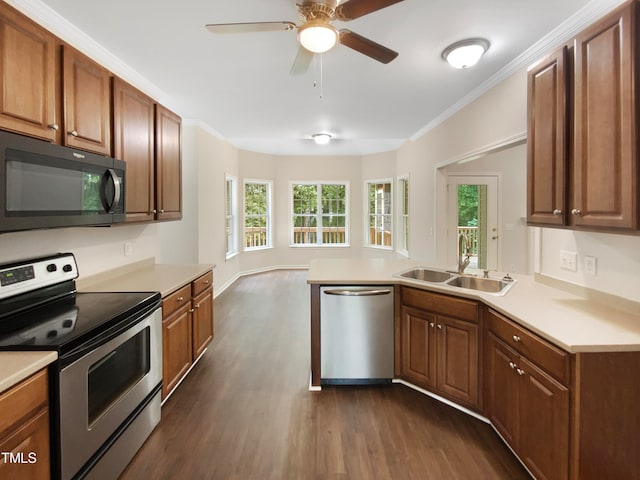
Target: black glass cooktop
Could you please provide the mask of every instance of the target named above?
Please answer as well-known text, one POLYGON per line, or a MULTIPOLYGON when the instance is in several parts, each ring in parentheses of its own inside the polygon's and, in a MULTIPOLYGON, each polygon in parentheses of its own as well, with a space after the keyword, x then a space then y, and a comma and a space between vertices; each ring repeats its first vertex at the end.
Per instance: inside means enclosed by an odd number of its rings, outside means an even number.
POLYGON ((56 350, 61 356, 85 343, 93 341, 115 327, 131 322, 143 312, 151 311, 159 306, 161 296, 156 292, 126 292, 124 293, 72 293, 52 302, 12 315, 7 315, 0 320, 0 350, 56 350))

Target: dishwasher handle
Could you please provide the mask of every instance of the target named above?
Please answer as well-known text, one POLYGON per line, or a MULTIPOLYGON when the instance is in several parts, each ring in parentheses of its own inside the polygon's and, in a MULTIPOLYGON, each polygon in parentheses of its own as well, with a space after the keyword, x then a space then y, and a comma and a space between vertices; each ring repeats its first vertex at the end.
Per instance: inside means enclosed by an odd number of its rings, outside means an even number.
POLYGON ((334 289, 330 290, 324 290, 324 294, 330 295, 343 296, 372 296, 387 295, 391 293, 391 290, 387 289, 356 290, 342 289, 334 289))

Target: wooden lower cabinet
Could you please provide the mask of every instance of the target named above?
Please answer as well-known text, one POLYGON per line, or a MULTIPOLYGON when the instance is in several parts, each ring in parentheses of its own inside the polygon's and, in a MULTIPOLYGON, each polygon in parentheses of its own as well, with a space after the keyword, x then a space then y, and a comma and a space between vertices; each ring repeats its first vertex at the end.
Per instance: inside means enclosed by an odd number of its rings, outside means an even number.
POLYGON ((479 405, 478 369, 479 361, 477 304, 471 301, 409 288, 402 287, 401 326, 401 346, 402 350, 400 371, 402 378, 467 407, 477 409, 479 405), (464 319, 451 317, 448 313, 464 316, 464 319))
POLYGON ((206 349, 214 335, 213 310, 213 273, 210 271, 188 284, 184 285, 163 298, 163 377, 162 398, 166 399, 187 373, 194 363, 206 349))
POLYGON ((489 420, 538 480, 568 479, 569 457, 569 389, 555 380, 541 369, 521 356, 490 332, 487 344, 487 366, 485 374, 487 392, 486 407, 489 420))
POLYGON ((28 378, 0 395, 0 409, 2 416, 0 423, 0 451, 2 455, 0 459, 0 478, 7 479, 34 480, 44 480, 50 478, 50 441, 48 395, 48 378, 46 368, 28 378))
POLYGON ((162 395, 164 399, 176 386, 189 369, 192 363, 192 318, 191 305, 188 303, 183 307, 163 319, 163 327, 162 331, 163 345, 163 391, 162 395))
POLYGON ((193 330, 192 334, 193 342, 193 355, 194 359, 200 356, 204 351, 213 338, 214 331, 213 300, 213 288, 209 287, 193 299, 193 330))
POLYGON ((402 307, 402 362, 401 373, 404 378, 418 385, 426 388, 435 386, 436 365, 435 352, 435 332, 434 328, 436 319, 434 314, 406 307, 402 307))

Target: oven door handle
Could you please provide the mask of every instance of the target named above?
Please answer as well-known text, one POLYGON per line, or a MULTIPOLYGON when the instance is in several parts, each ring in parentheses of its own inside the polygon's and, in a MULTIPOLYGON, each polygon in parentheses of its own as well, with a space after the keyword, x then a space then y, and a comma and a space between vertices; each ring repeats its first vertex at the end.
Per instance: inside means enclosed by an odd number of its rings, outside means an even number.
POLYGON ((158 308, 160 308, 160 301, 158 301, 121 323, 114 329, 103 335, 88 341, 75 349, 64 354, 60 359, 62 369, 87 353, 92 351, 140 323, 145 321, 158 308))

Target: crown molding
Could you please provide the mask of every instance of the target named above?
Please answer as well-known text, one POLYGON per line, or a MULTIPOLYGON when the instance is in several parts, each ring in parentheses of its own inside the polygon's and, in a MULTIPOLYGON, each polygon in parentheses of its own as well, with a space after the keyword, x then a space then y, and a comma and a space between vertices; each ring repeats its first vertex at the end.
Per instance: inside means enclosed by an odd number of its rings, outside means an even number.
POLYGON ((62 40, 88 56, 119 77, 133 85, 157 101, 171 108, 171 100, 167 94, 133 68, 114 55, 108 50, 83 31, 78 28, 50 7, 39 0, 3 0, 7 3, 62 40))
POLYGON ((603 16, 627 0, 593 0, 537 42, 492 76, 439 115, 425 126, 410 137, 410 141, 415 141, 419 138, 439 125, 518 71, 528 68, 531 64, 554 49, 568 41, 603 16))

